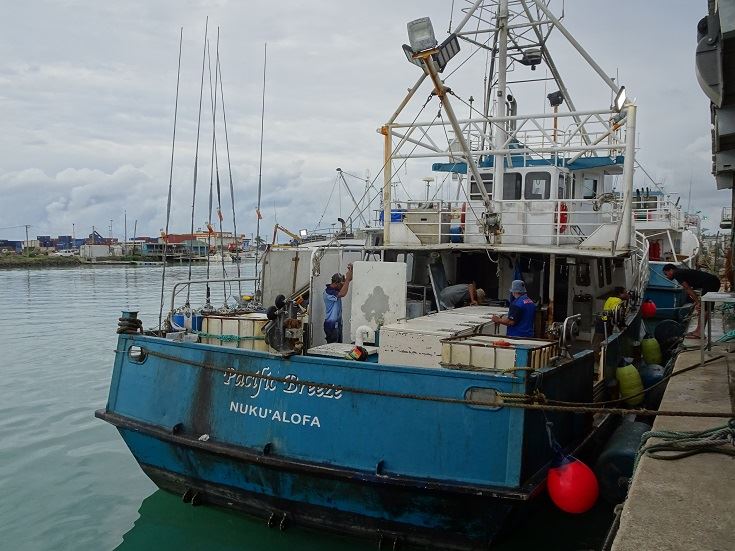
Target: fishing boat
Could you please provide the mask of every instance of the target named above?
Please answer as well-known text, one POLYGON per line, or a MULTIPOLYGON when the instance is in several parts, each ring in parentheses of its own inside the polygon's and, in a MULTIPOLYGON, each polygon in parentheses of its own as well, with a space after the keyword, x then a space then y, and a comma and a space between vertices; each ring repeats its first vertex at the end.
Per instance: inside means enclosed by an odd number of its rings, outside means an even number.
POLYGON ((700 218, 696 215, 685 213, 679 203, 679 198, 673 202, 660 186, 656 184, 657 189, 644 188, 635 190, 633 201, 633 213, 636 229, 647 238, 649 249, 649 279, 644 298, 652 300, 656 305, 656 317, 681 320, 689 313, 691 306, 685 291, 675 280, 668 280, 661 271, 665 265, 671 263, 689 268, 696 268, 700 250, 700 218))
MULTIPOLYGON (((242 307, 203 311, 200 331, 194 323, 145 332, 134 311, 122 316, 108 403, 95 415, 115 426, 145 473, 160 487, 193 504, 206 503, 243 510, 283 529, 291 523, 365 536, 394 548, 401 542, 447 549, 486 548, 543 490, 555 447, 572 454, 592 443, 610 418, 567 407, 605 399, 606 383, 640 332, 639 306, 648 278, 648 241, 634 226, 633 193, 636 106, 580 45, 543 0, 477 0, 461 12, 461 21, 440 45, 427 18, 408 23, 410 44, 403 47, 417 79, 380 131, 384 144, 381 226, 364 229, 364 239, 354 243, 326 242, 270 249, 260 261, 255 298, 242 307), (603 88, 597 108, 577 109, 547 46, 552 31, 566 39, 600 78, 603 88), (483 87, 484 106, 460 120, 453 107, 465 97, 459 86, 449 89, 441 75, 460 49, 467 59, 477 50, 488 54, 492 68, 483 87), (457 186, 457 200, 396 201, 391 195, 393 175, 407 161, 426 164, 433 159, 432 169, 457 186), (494 316, 507 313, 511 283, 521 278, 538 306, 533 337, 510 337, 494 316), (343 301, 344 343, 325 343, 323 292, 334 274, 353 264, 354 277, 343 301), (538 65, 547 68, 559 91, 549 95, 550 111, 523 116, 516 88, 538 65), (473 281, 490 299, 487 304, 448 308, 440 297, 448 282, 473 281), (604 313, 603 304, 617 286, 631 291, 627 306, 604 313), (420 103, 410 111, 421 89, 437 117, 423 119, 420 103), (598 316, 612 317, 601 336, 595 333, 598 316)), ((178 281, 171 292, 170 317, 177 311, 182 289, 214 281, 178 281)))

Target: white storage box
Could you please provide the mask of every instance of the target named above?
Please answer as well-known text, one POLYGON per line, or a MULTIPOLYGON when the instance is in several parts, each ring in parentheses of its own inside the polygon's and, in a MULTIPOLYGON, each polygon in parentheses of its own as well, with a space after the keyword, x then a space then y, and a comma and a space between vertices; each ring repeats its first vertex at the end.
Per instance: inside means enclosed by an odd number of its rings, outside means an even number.
POLYGON ((474 335, 447 338, 442 343, 442 366, 452 369, 481 370, 510 370, 515 367, 527 367, 538 369, 550 364, 552 359, 559 355, 558 344, 554 341, 548 341, 536 339, 506 338, 488 335, 474 335))
MULTIPOLYGON (((485 312, 486 317, 470 315, 458 311, 463 309, 457 309, 453 313, 443 312, 383 326, 380 331, 380 340, 379 363, 413 366, 418 367, 440 367, 442 359, 442 340, 452 336, 461 331, 470 331, 489 321, 489 316, 485 312)), ((485 327, 486 332, 492 332, 497 331, 500 336, 505 335, 505 326, 490 326, 485 327)), ((498 315, 506 313, 508 309, 496 309, 498 315)), ((477 308, 479 313, 479 307, 471 307, 470 310, 477 308)))
POLYGON ((209 344, 263 351, 272 351, 265 341, 265 336, 262 330, 268 321, 265 313, 249 313, 235 316, 205 316, 202 325, 202 333, 209 336, 201 337, 201 342, 209 344))

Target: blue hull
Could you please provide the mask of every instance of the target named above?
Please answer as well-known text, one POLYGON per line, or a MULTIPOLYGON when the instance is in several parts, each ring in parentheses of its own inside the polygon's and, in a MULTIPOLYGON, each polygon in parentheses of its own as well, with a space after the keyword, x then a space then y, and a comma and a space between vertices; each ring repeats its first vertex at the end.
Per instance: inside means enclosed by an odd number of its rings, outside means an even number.
MULTIPOLYGON (((487 546, 501 530, 512 513, 542 490, 551 453, 545 431, 545 418, 540 412, 466 404, 470 390, 487 389, 508 393, 543 392, 549 399, 588 402, 592 399, 593 355, 587 352, 560 366, 518 376, 427 368, 414 368, 301 356, 285 358, 255 351, 169 341, 153 337, 120 335, 107 409, 98 411, 97 416, 115 425, 144 471, 161 488, 220 505, 236 507, 267 518, 380 538, 459 549, 487 546), (142 361, 130 357, 129 350, 134 344, 146 353, 142 361)), ((549 413, 558 442, 570 450, 591 434, 590 418, 586 415, 549 413)))
POLYGON ((663 274, 661 270, 664 264, 652 264, 649 265, 650 274, 649 282, 644 295, 644 299, 650 299, 656 304, 657 310, 655 318, 660 319, 672 319, 678 322, 688 315, 691 309, 691 304, 687 300, 687 295, 683 288, 674 281, 668 280, 663 274))

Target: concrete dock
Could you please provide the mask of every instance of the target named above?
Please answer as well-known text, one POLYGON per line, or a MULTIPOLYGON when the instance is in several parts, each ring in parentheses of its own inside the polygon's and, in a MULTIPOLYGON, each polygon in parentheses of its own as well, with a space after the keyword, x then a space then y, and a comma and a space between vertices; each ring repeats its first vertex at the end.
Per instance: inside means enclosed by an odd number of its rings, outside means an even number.
MULTIPOLYGON (((715 550, 722 551, 735 549, 735 457, 718 454, 700 454, 676 460, 660 460, 644 456, 638 464, 621 516, 619 528, 611 551, 668 550, 715 550)), ((725 357, 670 379, 660 409, 711 412, 735 411, 735 355, 722 351, 725 357)), ((699 431, 727 424, 727 418, 672 417, 656 417, 653 431, 699 431)), ((677 359, 674 372, 699 363, 701 354, 697 349, 680 353, 677 359)))

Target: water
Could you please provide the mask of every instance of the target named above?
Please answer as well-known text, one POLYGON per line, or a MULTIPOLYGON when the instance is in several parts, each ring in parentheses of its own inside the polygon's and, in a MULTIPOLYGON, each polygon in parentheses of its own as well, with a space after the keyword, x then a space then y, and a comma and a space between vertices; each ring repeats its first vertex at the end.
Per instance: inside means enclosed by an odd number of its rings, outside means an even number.
MULTIPOLYGON (((349 550, 376 549, 373 543, 292 528, 285 532, 266 528, 265 523, 219 509, 187 506, 177 497, 157 490, 138 466, 113 427, 93 417, 94 410, 105 406, 114 356, 117 319, 122 309, 137 309, 146 327, 157 325, 160 299, 161 269, 153 267, 97 266, 80 268, 0 271, 0 468, 0 549, 25 550, 223 550, 349 550)), ((496 549, 508 551, 537 547, 580 550, 598 548, 611 519, 610 508, 602 504, 583 516, 568 516, 545 504, 496 549)), ((172 281, 186 279, 187 267, 167 267, 169 278, 165 298, 168 306, 172 281)), ((212 289, 213 305, 223 301, 223 286, 215 284, 212 289)), ((195 265, 193 277, 204 278, 206 267, 195 265)), ((192 304, 201 303, 202 288, 193 293, 192 304)), ((244 264, 243 277, 252 275, 252 264, 244 264)), ((211 277, 219 277, 222 268, 217 268, 211 277)), ((235 266, 227 266, 229 274, 235 273, 235 266)), ((237 293, 237 285, 224 291, 237 293)))

